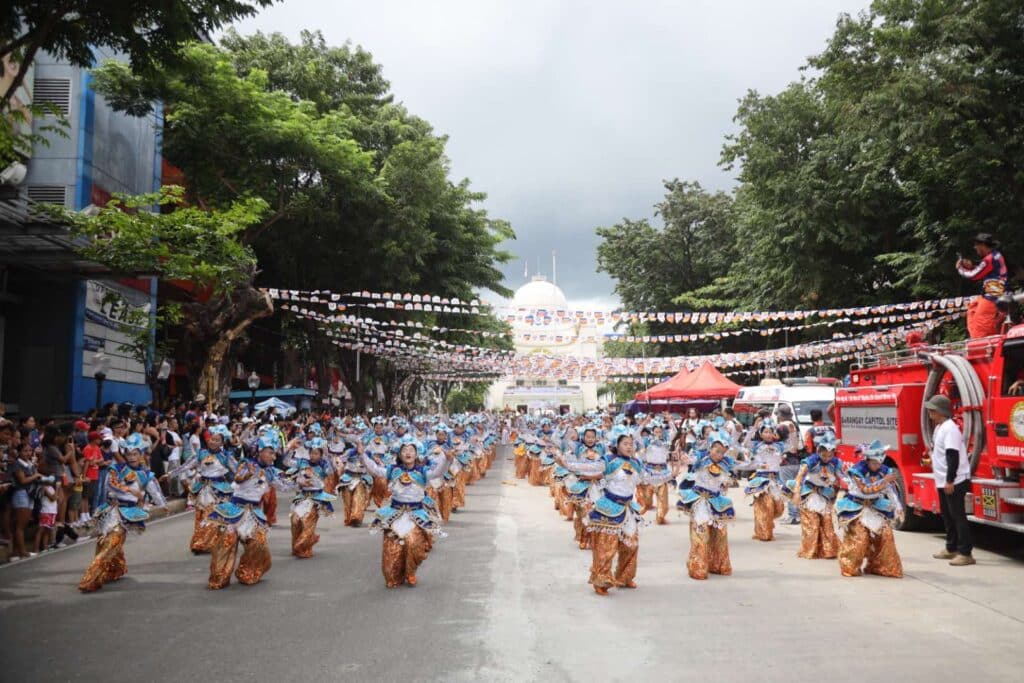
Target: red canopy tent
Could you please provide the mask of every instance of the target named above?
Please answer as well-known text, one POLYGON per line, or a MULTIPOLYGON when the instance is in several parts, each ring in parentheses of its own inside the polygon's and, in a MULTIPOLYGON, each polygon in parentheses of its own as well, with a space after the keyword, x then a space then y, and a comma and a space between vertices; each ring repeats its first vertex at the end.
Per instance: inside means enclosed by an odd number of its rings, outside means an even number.
POLYGON ((646 401, 663 400, 676 398, 676 393, 681 386, 687 381, 691 373, 687 368, 683 368, 681 371, 669 379, 654 386, 646 391, 635 394, 635 400, 646 401))
POLYGON ((684 382, 675 388, 674 398, 685 399, 710 399, 735 398, 741 387, 724 376, 710 363, 710 362, 706 362, 695 371, 691 372, 684 382))

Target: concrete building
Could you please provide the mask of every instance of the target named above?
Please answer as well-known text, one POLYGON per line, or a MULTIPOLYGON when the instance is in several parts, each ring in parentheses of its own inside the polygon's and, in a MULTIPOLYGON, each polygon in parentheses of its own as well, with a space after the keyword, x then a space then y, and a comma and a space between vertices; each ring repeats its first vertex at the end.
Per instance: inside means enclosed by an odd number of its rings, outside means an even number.
MULTIPOLYGON (((488 392, 487 407, 494 409, 508 409, 533 412, 538 410, 569 411, 579 413, 598 407, 599 382, 584 381, 580 378, 552 379, 541 377, 516 376, 493 384, 488 392)), ((512 325, 515 350, 520 355, 540 354, 589 358, 600 358, 601 348, 600 339, 599 331, 592 325, 580 325, 573 322, 559 322, 538 326, 525 322, 517 322, 512 325)), ((542 275, 538 275, 515 291, 511 307, 529 312, 568 310, 568 303, 562 290, 542 275)))
MULTIPOLYGON (((79 210, 105 203, 113 193, 147 193, 160 187, 162 113, 140 119, 116 113, 91 89, 89 70, 64 64, 44 53, 36 58, 28 91, 35 103, 51 103, 68 121, 66 137, 42 130, 56 121, 51 116, 37 117, 32 128, 49 139, 49 145, 36 144, 25 161, 28 171, 16 197, 0 200, 0 398, 12 413, 50 415, 84 411, 96 405, 97 387, 92 359, 102 349, 110 361, 103 387, 102 401, 145 403, 152 398, 141 363, 119 348, 126 338, 123 325, 126 306, 145 312, 155 311, 156 281, 115 279, 96 264, 85 262, 75 253, 74 244, 66 230, 41 218, 29 209, 32 203, 52 203, 79 210)), ((97 63, 118 56, 99 47, 94 50, 97 63)))

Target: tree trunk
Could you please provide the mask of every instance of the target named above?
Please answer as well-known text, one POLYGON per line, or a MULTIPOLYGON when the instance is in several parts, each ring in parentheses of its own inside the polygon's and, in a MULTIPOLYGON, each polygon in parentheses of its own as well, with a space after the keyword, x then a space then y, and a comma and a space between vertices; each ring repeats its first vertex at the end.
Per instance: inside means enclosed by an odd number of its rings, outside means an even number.
POLYGON ((200 319, 192 324, 192 328, 205 343, 204 359, 198 382, 199 391, 205 394, 208 407, 212 409, 218 403, 227 404, 232 379, 230 369, 232 347, 253 321, 273 314, 274 308, 269 295, 251 287, 237 290, 214 306, 215 315, 201 315, 200 319))

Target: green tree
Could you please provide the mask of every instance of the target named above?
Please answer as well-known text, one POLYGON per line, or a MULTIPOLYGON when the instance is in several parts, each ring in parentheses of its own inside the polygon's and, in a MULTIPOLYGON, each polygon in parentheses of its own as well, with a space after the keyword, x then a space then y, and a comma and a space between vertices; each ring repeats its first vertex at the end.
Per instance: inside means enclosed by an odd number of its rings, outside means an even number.
POLYGON ((179 43, 205 37, 237 19, 252 15, 260 8, 270 4, 273 0, 169 0, 158 2, 139 0, 13 0, 0 6, 0 69, 10 68, 15 70, 13 74, 3 74, 4 89, 0 94, 0 162, 5 165, 14 159, 19 147, 40 141, 38 137, 25 137, 16 124, 24 118, 25 111, 11 107, 12 96, 22 84, 40 49, 77 67, 92 67, 94 58, 93 48, 99 44, 127 54, 135 71, 152 73, 176 58, 179 43))
POLYGON ((1024 206, 1024 5, 1014 0, 982 0, 966 3, 953 0, 875 0, 868 11, 857 17, 843 16, 826 50, 809 63, 822 72, 818 85, 827 98, 848 113, 846 129, 863 142, 858 161, 864 176, 898 199, 899 221, 881 226, 894 234, 878 257, 879 265, 891 267, 891 278, 900 290, 927 297, 960 292, 961 282, 952 267, 958 251, 967 251, 972 234, 982 231, 999 234, 1012 261, 1024 248, 1024 232, 1018 227, 1024 206))
POLYGON ((713 296, 736 295, 748 306, 782 307, 862 304, 965 292, 952 266, 957 252, 968 250, 972 233, 984 231, 1000 234, 1010 255, 1024 247, 1024 233, 1015 227, 1024 204, 1024 139, 1021 132, 1024 91, 1024 6, 1012 0, 986 0, 964 3, 953 0, 877 0, 858 17, 841 16, 827 49, 807 63, 818 75, 793 84, 775 97, 750 93, 741 103, 736 118, 741 130, 724 145, 722 164, 739 170, 737 200, 739 237, 749 246, 725 279, 703 293, 713 296))
MULTIPOLYGON (((156 316, 180 320, 190 335, 207 341, 199 383, 211 401, 223 393, 223 365, 232 345, 251 321, 274 311, 268 297, 253 286, 257 262, 252 251, 240 239, 244 232, 262 219, 268 208, 263 200, 255 198, 235 202, 223 209, 209 211, 185 205, 182 188, 168 186, 159 193, 130 197, 117 196, 92 216, 55 206, 48 209, 52 217, 70 226, 73 236, 86 238, 79 250, 84 257, 108 267, 115 275, 130 276, 149 275, 206 293, 202 299, 180 305, 165 302, 156 316), (160 212, 146 210, 156 205, 162 208, 160 212)), ((150 370, 156 365, 155 358, 148 358, 150 370)))
POLYGON ((231 27, 220 42, 229 53, 238 75, 244 77, 256 69, 267 74, 269 89, 288 92, 294 99, 313 102, 322 114, 345 107, 357 114, 368 114, 393 101, 389 82, 384 78, 382 66, 374 62, 371 54, 359 46, 354 47, 348 42, 339 47, 328 46, 320 31, 301 31, 298 44, 292 43, 280 33, 266 34, 260 32, 250 36, 243 36, 231 27))
MULTIPOLYGON (((168 160, 186 173, 190 200, 203 207, 217 207, 246 196, 261 196, 271 208, 264 220, 241 235, 259 258, 262 284, 276 287, 349 291, 356 289, 416 290, 469 300, 479 287, 507 295, 497 264, 510 258, 499 244, 515 236, 506 222, 490 218, 478 205, 486 196, 470 189, 468 181, 452 181, 443 137, 436 136, 428 124, 392 102, 379 68, 362 49, 329 48, 318 34, 305 34, 300 45, 292 45, 280 35, 247 37, 229 35, 224 46, 184 45, 176 67, 157 75, 138 73, 124 65, 109 62, 95 71, 95 85, 117 109, 138 115, 146 114, 153 99, 162 98, 168 106, 163 150, 168 160)), ((360 382, 355 379, 355 353, 340 350, 321 336, 312 323, 303 323, 311 336, 309 352, 325 384, 328 364, 338 363, 346 383, 360 402, 376 380, 390 387, 400 382, 373 358, 361 357, 360 382)), ((476 317, 468 317, 450 327, 473 328, 476 317)), ((374 311, 352 310, 373 317, 374 311)))
POLYGON ((445 406, 450 414, 461 413, 483 409, 484 401, 488 387, 487 383, 465 383, 459 388, 454 389, 449 392, 445 401, 445 406))
POLYGON ((666 197, 655 206, 655 214, 663 223, 661 228, 653 227, 647 219, 635 220, 626 219, 612 227, 597 227, 597 234, 602 240, 597 249, 598 268, 616 279, 616 292, 627 310, 668 310, 679 293, 707 285, 719 274, 724 272, 738 253, 735 237, 732 197, 722 192, 709 193, 696 182, 686 182, 675 179, 664 182, 666 197))

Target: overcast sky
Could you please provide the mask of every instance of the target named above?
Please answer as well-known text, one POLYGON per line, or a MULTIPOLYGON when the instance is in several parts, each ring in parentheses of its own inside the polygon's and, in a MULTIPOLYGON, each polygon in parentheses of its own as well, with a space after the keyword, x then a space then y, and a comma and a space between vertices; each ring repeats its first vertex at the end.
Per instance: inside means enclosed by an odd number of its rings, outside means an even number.
POLYGON ((573 306, 606 306, 615 300, 612 279, 596 272, 594 228, 628 218, 649 217, 662 192, 661 179, 676 177, 700 181, 706 188, 729 190, 733 176, 717 167, 723 137, 731 131, 737 100, 750 88, 773 94, 797 77, 806 57, 822 49, 841 12, 855 13, 867 7, 868 0, 719 0, 560 2, 553 0, 285 0, 236 27, 243 33, 279 31, 294 39, 301 29, 320 29, 332 45, 349 39, 369 50, 383 67, 397 98, 449 137, 448 151, 456 178, 469 177, 475 189, 489 193, 486 207, 492 216, 510 219, 519 239, 507 246, 517 257, 505 269, 507 286, 514 289, 523 283, 524 260, 550 277, 552 248, 558 252, 557 279, 573 306))

